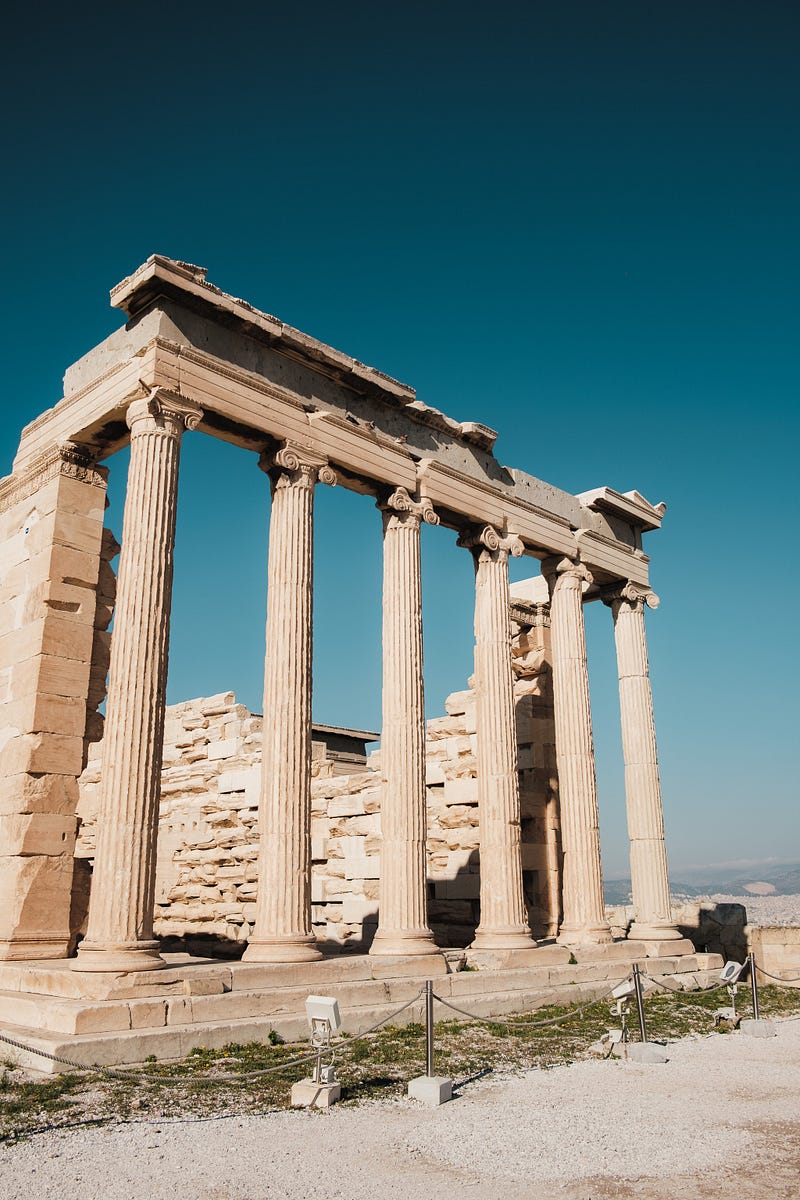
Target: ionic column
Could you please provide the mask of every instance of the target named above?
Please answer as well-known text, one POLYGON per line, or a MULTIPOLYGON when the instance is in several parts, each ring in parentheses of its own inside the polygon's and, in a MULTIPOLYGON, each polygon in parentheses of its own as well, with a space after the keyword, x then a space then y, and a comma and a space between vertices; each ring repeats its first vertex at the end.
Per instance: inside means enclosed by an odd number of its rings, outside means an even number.
POLYGON ((613 612, 618 669, 621 719, 634 919, 628 937, 647 940, 673 940, 682 937, 672 921, 655 728, 644 619, 644 607, 656 608, 659 602, 654 593, 628 582, 602 589, 602 599, 613 612))
POLYGON ((311 926, 311 861, 310 828, 313 554, 313 502, 316 479, 334 485, 335 473, 319 458, 290 444, 260 463, 272 479, 272 507, 270 520, 263 737, 263 759, 259 813, 260 835, 257 906, 254 932, 243 958, 249 961, 296 962, 320 958, 311 926))
POLYGON ((612 937, 605 915, 600 849, 598 805, 582 599, 583 582, 591 582, 591 575, 583 565, 568 558, 548 558, 541 564, 551 592, 550 607, 557 762, 563 858, 562 901, 563 918, 557 941, 568 944, 609 942, 612 937))
POLYGON ((488 524, 475 538, 462 538, 458 543, 472 549, 476 570, 475 629, 475 676, 477 732, 477 771, 480 829, 480 921, 473 944, 474 948, 529 949, 534 944, 528 923, 522 881, 520 805, 516 726, 511 658, 511 634, 509 610, 508 553, 517 557, 523 553, 523 542, 515 536, 503 537, 488 524))
POLYGON ((125 505, 102 754, 97 844, 87 933, 73 965, 78 970, 94 971, 155 969, 164 965, 153 937, 153 919, 157 839, 180 442, 185 428, 195 428, 203 411, 158 388, 147 398, 131 403, 126 417, 130 432, 130 459, 125 505))
POLYGON ((381 758, 384 787, 381 811, 381 872, 379 925, 370 952, 374 955, 414 955, 434 953, 436 946, 427 922, 426 809, 420 542, 420 521, 438 525, 439 520, 428 501, 414 502, 404 488, 397 488, 383 505, 384 551, 383 600, 383 703, 381 758))

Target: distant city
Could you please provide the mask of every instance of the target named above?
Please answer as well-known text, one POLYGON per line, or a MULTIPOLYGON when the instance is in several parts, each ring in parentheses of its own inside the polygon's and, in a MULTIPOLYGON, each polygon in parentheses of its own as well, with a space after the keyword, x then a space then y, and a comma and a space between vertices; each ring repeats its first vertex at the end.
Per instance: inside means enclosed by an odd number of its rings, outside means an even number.
MULTIPOLYGON (((716 867, 699 868, 671 873, 671 891, 673 896, 690 898, 712 894, 738 896, 800 895, 800 862, 776 862, 756 864, 738 870, 729 864, 716 867)), ((629 903, 631 896, 631 879, 606 879, 604 886, 606 904, 612 905, 629 903)))

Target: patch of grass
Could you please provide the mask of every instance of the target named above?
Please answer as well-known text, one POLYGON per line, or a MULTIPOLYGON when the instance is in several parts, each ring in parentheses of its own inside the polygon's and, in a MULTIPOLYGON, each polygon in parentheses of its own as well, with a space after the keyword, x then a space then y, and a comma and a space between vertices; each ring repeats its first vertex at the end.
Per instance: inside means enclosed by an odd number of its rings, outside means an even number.
POLYGON ((0 1133, 15 1133, 19 1122, 34 1118, 39 1122, 48 1114, 69 1108, 74 1103, 70 1096, 82 1087, 84 1079, 75 1074, 58 1075, 43 1082, 33 1082, 15 1079, 13 1070, 6 1069, 0 1077, 0 1133))
MULTIPOLYGON (((141 1067, 110 1072, 92 1071, 55 1076, 42 1082, 31 1082, 10 1065, 0 1073, 0 1140, 12 1141, 43 1128, 85 1121, 137 1120, 231 1112, 253 1113, 288 1107, 291 1084, 311 1071, 312 1064, 281 1066, 310 1052, 309 1042, 287 1045, 268 1037, 264 1043, 230 1043, 217 1050, 199 1046, 180 1062, 156 1063, 152 1057, 141 1067), (258 1076, 250 1073, 268 1069, 275 1073, 258 1076)), ((536 1028, 531 1024, 482 1023, 458 1019, 437 1022, 435 1030, 435 1069, 460 1081, 491 1070, 511 1071, 552 1066, 586 1057, 590 1045, 619 1020, 610 1014, 608 996, 575 1016, 570 1008, 547 1006, 515 1018, 535 1022, 557 1017, 558 1023, 536 1028)), ((362 1038, 344 1037, 336 1048, 336 1067, 345 1103, 357 1103, 372 1097, 402 1096, 408 1079, 425 1071, 425 1029, 421 1023, 401 1027, 387 1026, 362 1038)), ((715 1032, 713 1012, 729 1002, 725 991, 710 993, 655 993, 644 1002, 649 1038, 662 1041, 715 1032)), ((762 1017, 800 1015, 800 990, 770 985, 759 989, 762 1017)), ((746 1017, 751 1014, 749 990, 744 985, 737 994, 737 1010, 746 1017)), ((634 1040, 638 1037, 635 1006, 628 1023, 634 1040)))

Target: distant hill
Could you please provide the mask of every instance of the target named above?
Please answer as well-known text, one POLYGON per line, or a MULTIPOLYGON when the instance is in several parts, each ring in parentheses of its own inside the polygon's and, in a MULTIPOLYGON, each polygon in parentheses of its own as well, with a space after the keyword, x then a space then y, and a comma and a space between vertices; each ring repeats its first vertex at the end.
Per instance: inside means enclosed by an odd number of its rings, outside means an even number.
MULTIPOLYGON (((761 865, 748 871, 733 872, 710 868, 706 871, 692 872, 691 882, 685 878, 670 878, 672 895, 693 897, 711 894, 734 895, 747 895, 747 885, 766 883, 773 885, 775 895, 800 895, 800 863, 779 863, 772 865, 761 865)), ((616 905, 631 903, 631 882, 629 878, 604 880, 605 904, 616 905)))

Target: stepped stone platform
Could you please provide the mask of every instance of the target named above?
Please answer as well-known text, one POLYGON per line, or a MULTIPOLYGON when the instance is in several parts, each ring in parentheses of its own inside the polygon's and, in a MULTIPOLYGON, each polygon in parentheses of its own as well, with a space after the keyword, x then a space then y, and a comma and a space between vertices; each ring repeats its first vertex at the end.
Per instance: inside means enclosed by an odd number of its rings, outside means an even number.
MULTIPOLYGON (((720 955, 694 952, 689 942, 672 942, 675 953, 652 957, 653 944, 625 940, 574 950, 553 943, 513 952, 446 950, 427 956, 376 959, 365 955, 336 955, 316 962, 287 965, 229 962, 167 953, 165 970, 134 973, 82 973, 72 969, 69 960, 0 963, 0 1036, 87 1066, 136 1064, 154 1054, 158 1060, 179 1059, 200 1045, 218 1048, 230 1042, 264 1041, 273 1030, 288 1042, 308 1037, 304 1005, 309 993, 332 994, 338 999, 344 1032, 355 1034, 386 1017, 419 994, 425 980, 434 979, 436 994, 482 1017, 532 1010, 548 1004, 575 1005, 603 994, 639 960, 650 973, 670 976, 688 988, 714 982, 723 963, 720 955)), ((0 1057, 53 1074, 66 1068, 38 1055, 0 1042, 0 1057)), ((397 1025, 425 1019, 422 996, 394 1020, 397 1025)), ((437 1017, 455 1016, 438 1004, 437 1017)))

